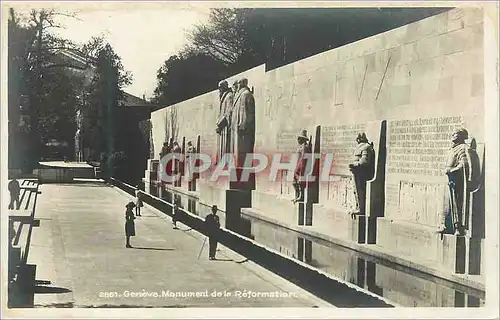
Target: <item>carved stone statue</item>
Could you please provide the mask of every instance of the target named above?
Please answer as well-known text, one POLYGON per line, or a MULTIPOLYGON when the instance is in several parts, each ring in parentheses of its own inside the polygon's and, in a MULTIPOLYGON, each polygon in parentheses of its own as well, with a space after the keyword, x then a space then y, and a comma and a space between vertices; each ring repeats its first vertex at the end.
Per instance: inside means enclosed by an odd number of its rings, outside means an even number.
POLYGON ((311 149, 309 145, 309 139, 307 135, 307 131, 303 130, 301 134, 297 135, 297 141, 299 145, 297 151, 298 157, 297 164, 296 168, 294 172, 294 177, 293 186, 295 190, 295 199, 291 202, 295 203, 298 201, 304 201, 304 191, 306 186, 306 182, 304 179, 305 172, 307 165, 307 159, 306 154, 311 154, 311 149))
POLYGON ((231 118, 231 139, 230 150, 236 157, 236 166, 241 167, 244 163, 246 155, 253 152, 255 137, 255 100, 253 95, 248 86, 248 80, 244 78, 238 81, 238 91, 234 99, 233 111, 231 118))
POLYGON ((168 142, 164 142, 160 153, 159 152, 160 157, 160 161, 162 157, 166 155, 169 151, 169 146, 168 142))
POLYGON ((82 149, 82 139, 81 130, 79 129, 77 129, 74 139, 75 141, 75 146, 76 160, 79 161, 83 161, 82 156, 81 154, 83 150, 82 149))
POLYGON ((227 81, 222 81, 219 83, 220 101, 220 106, 218 119, 217 123, 216 132, 219 134, 218 155, 219 160, 222 156, 222 155, 230 151, 231 131, 230 123, 234 97, 233 91, 228 87, 227 81))
POLYGON ((232 85, 232 89, 234 95, 235 94, 238 92, 239 86, 238 80, 236 81, 234 81, 232 85))
MULTIPOLYGON (((174 159, 170 162, 172 162, 172 172, 173 176, 180 173, 180 160, 178 159, 174 159)), ((177 141, 174 141, 172 146, 171 153, 176 154, 181 154, 182 151, 177 141)), ((180 181, 181 183, 180 175, 179 178, 175 181, 174 182, 174 186, 180 186, 180 181)))
POLYGON ((186 150, 185 155, 185 174, 188 178, 188 182, 191 182, 193 179, 193 172, 192 168, 194 165, 192 157, 195 152, 195 149, 193 145, 192 146, 192 141, 188 141, 186 150))
POLYGON ((353 174, 355 184, 356 200, 356 208, 349 213, 352 215, 364 215, 366 211, 366 195, 367 181, 373 179, 375 168, 375 154, 373 146, 373 143, 369 143, 365 133, 359 133, 356 138, 357 146, 354 153, 354 160, 349 165, 350 170, 353 174))
MULTIPOLYGON (((479 158, 475 149, 470 147, 466 142, 468 138, 468 131, 463 128, 458 128, 452 135, 451 139, 453 144, 448 153, 445 172, 448 178, 451 214, 453 222, 453 226, 455 235, 464 235, 468 222, 465 218, 469 213, 467 204, 470 192, 475 188, 478 180, 479 170, 479 158)), ((445 232, 444 222, 439 230, 445 232)))

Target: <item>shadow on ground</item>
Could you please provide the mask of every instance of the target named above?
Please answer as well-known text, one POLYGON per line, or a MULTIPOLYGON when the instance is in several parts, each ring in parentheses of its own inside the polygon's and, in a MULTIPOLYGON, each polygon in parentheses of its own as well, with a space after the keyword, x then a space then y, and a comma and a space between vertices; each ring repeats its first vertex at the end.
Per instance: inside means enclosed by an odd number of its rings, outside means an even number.
MULTIPOLYGON (((72 292, 70 289, 53 286, 49 286, 52 282, 48 280, 35 280, 36 269, 36 265, 28 265, 21 269, 20 267, 16 281, 8 284, 8 308, 34 308, 34 294, 59 294, 72 292)), ((65 304, 53 304, 52 307, 73 307, 73 303, 67 303, 65 304)))
POLYGON ((145 247, 138 247, 134 246, 131 248, 135 249, 146 250, 150 250, 167 251, 173 251, 176 249, 172 248, 161 248, 145 247))

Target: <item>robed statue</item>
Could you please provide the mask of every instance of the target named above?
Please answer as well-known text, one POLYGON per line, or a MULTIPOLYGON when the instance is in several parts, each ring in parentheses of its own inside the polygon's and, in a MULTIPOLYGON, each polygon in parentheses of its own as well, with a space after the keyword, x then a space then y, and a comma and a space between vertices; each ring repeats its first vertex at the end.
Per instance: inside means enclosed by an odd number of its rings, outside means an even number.
POLYGON ((245 78, 238 80, 238 91, 235 95, 233 108, 231 118, 231 132, 230 151, 235 157, 237 167, 242 167, 244 163, 246 155, 253 152, 255 137, 255 101, 254 96, 248 86, 248 80, 245 78))
POLYGON ((233 100, 234 96, 233 91, 229 87, 227 81, 221 81, 219 84, 219 90, 220 102, 219 113, 217 121, 216 131, 218 135, 218 147, 217 154, 219 160, 226 153, 230 152, 231 130, 231 116, 233 105, 233 100))

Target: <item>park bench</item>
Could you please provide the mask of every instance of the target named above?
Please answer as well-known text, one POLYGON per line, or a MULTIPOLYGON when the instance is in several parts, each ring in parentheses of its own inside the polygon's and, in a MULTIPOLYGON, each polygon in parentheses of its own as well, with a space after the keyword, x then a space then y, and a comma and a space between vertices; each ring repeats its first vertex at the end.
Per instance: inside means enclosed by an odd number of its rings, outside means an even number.
POLYGON ((32 228, 40 224, 35 219, 35 209, 38 193, 38 181, 34 179, 21 180, 20 201, 17 208, 8 210, 9 222, 9 235, 10 239, 9 248, 9 283, 13 282, 20 283, 26 278, 27 280, 34 276, 34 272, 33 267, 27 265, 27 261, 29 250, 32 228))

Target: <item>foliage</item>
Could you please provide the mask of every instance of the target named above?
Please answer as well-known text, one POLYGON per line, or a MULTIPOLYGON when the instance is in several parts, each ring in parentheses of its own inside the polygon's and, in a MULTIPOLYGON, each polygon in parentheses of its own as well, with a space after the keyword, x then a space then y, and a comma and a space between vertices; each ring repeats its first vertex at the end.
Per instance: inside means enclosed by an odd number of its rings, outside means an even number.
POLYGON ((66 39, 56 36, 53 29, 62 27, 56 23, 56 17, 60 15, 74 16, 74 15, 46 9, 32 10, 27 17, 20 16, 11 8, 9 20, 9 141, 12 150, 21 145, 27 148, 16 157, 12 157, 9 166, 15 166, 13 162, 25 158, 30 158, 32 163, 36 163, 41 155, 41 145, 52 139, 68 142, 73 151, 76 126, 76 109, 82 109, 86 118, 83 142, 94 151, 94 161, 104 149, 111 151, 113 138, 102 139, 103 135, 112 138, 112 134, 105 135, 105 128, 112 130, 113 109, 117 106, 122 94, 121 88, 131 82, 131 74, 125 71, 120 58, 103 38, 95 37, 82 45, 78 45, 66 39), (84 62, 68 57, 61 52, 72 52, 83 58, 84 62))
POLYGON ((94 37, 84 48, 93 62, 94 68, 93 76, 85 94, 84 114, 86 120, 84 134, 84 139, 93 152, 90 158, 94 159, 102 152, 111 152, 113 148, 114 133, 113 128, 114 112, 120 101, 123 97, 122 87, 131 83, 132 78, 130 73, 125 71, 121 62, 121 58, 116 54, 110 44, 105 44, 100 40, 94 37), (92 46, 91 50, 87 49, 92 46))
POLYGON ((152 102, 158 105, 167 106, 198 95, 202 93, 210 91, 219 80, 227 75, 224 65, 221 61, 215 60, 208 55, 193 51, 188 51, 172 56, 166 60, 157 73, 157 85, 152 102))
POLYGON ((350 43, 429 16, 450 9, 448 8, 276 8, 214 8, 211 12, 207 22, 195 26, 188 35, 189 43, 180 53, 169 58, 158 72, 158 83, 155 93, 155 102, 163 106, 175 103, 215 89, 218 81, 228 76, 265 63, 268 70, 273 69, 318 53, 350 43), (205 56, 203 61, 193 59, 184 52, 205 56), (205 65, 210 65, 210 74, 205 76, 203 82, 200 76, 205 70, 205 65))
POLYGON ((232 68, 232 72, 239 72, 266 62, 270 68, 275 68, 312 55, 359 40, 444 11, 450 8, 373 8, 220 8, 212 9, 208 22, 195 27, 190 34, 190 41, 189 48, 208 54, 215 59, 223 61, 232 68))
POLYGON ((51 29, 61 27, 54 22, 56 15, 65 14, 51 10, 32 10, 27 18, 19 15, 11 8, 8 24, 9 68, 9 137, 10 149, 13 155, 9 160, 9 167, 20 167, 19 162, 24 161, 27 170, 35 165, 42 153, 42 146, 45 142, 55 138, 62 141, 71 142, 74 134, 74 94, 78 80, 72 78, 61 70, 69 65, 56 62, 57 51, 73 46, 70 41, 58 37, 51 33, 51 29))

